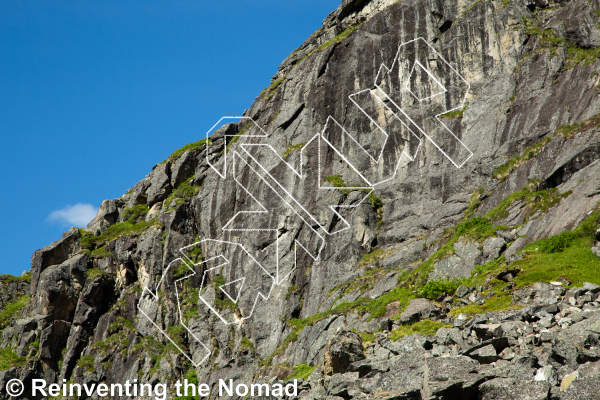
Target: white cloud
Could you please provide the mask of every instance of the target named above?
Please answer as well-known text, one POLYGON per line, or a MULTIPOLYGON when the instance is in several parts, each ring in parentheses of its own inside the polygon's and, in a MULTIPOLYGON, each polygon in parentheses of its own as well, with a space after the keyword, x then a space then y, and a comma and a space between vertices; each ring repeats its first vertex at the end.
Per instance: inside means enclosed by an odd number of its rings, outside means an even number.
POLYGON ((68 205, 62 209, 56 210, 50 213, 46 221, 58 222, 62 224, 79 227, 85 227, 96 215, 99 209, 90 204, 78 203, 72 206, 68 205))

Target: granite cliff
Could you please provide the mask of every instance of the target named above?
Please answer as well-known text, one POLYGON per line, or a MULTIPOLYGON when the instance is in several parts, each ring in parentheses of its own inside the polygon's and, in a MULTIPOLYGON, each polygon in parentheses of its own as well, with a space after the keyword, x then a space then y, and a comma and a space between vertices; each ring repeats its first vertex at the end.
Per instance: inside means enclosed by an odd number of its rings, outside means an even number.
POLYGON ((95 219, 84 229, 72 228, 58 241, 33 253, 29 275, 0 278, 0 398, 9 398, 3 388, 10 379, 19 378, 27 385, 36 377, 51 382, 92 383, 130 381, 171 383, 184 378, 214 386, 219 378, 244 383, 301 379, 299 398, 450 399, 599 399, 600 355, 600 251, 596 241, 600 241, 600 2, 593 0, 419 0, 346 0, 323 21, 323 26, 281 64, 272 81, 237 122, 221 126, 210 137, 177 150, 120 198, 104 201, 95 219))

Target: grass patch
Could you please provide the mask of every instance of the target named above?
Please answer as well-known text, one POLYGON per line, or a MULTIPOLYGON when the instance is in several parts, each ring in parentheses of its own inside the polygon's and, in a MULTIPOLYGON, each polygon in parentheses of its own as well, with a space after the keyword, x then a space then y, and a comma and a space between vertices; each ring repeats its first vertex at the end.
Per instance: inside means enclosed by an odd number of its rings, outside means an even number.
POLYGON ((285 378, 286 382, 287 380, 300 379, 307 379, 310 375, 317 367, 318 366, 310 366, 305 363, 301 363, 292 367, 293 371, 289 376, 285 378))
POLYGON ((439 321, 433 321, 426 319, 410 324, 401 325, 400 327, 390 332, 389 339, 395 342, 405 336, 415 334, 417 333, 425 335, 435 335, 438 329, 445 327, 451 327, 451 324, 445 324, 439 321))
POLYGON ((93 280, 98 277, 101 276, 106 275, 106 272, 103 271, 97 268, 92 268, 87 270, 87 278, 91 280, 93 280))
POLYGON ((240 348, 243 349, 248 349, 252 351, 254 351, 254 344, 245 336, 241 339, 241 343, 240 348))
POLYGON ((497 221, 505 218, 509 215, 507 210, 511 205, 517 201, 523 201, 530 207, 530 211, 525 217, 525 223, 528 219, 529 215, 533 214, 539 210, 543 213, 547 213, 549 209, 557 205, 563 199, 568 197, 573 191, 569 191, 559 195, 556 187, 548 190, 534 191, 535 185, 529 185, 525 188, 508 196, 500 202, 500 204, 495 208, 486 213, 485 217, 491 221, 497 221))
POLYGON ((483 305, 473 304, 460 307, 452 309, 449 315, 456 317, 458 314, 463 313, 471 315, 484 313, 489 312, 493 312, 505 310, 513 308, 518 308, 520 307, 511 305, 512 303, 512 297, 509 293, 504 295, 496 296, 487 299, 483 305))
POLYGON ((539 142, 531 146, 526 147, 522 153, 514 156, 507 162, 495 168, 493 175, 493 177, 501 182, 505 180, 513 171, 522 165, 529 160, 537 156, 542 149, 551 141, 551 137, 547 137, 539 142))
POLYGON ((91 355, 86 355, 82 357, 77 361, 77 366, 84 369, 86 373, 87 372, 92 372, 94 369, 94 364, 95 358, 91 355))
POLYGON ((560 135, 568 139, 573 137, 580 133, 584 132, 600 125, 600 114, 598 114, 593 117, 584 121, 570 125, 566 125, 562 126, 557 129, 556 135, 560 135))
POLYGON ((8 274, 0 274, 0 282, 8 283, 11 282, 19 282, 30 283, 31 275, 29 271, 26 275, 22 276, 15 276, 8 274))
POLYGON ((263 90, 260 95, 263 96, 265 100, 269 100, 277 91, 277 90, 281 84, 285 81, 286 77, 285 76, 281 78, 272 83, 271 85, 263 90))
POLYGON ((16 300, 12 302, 7 303, 2 311, 0 311, 0 330, 4 329, 10 322, 11 318, 18 317, 21 310, 28 304, 29 300, 29 296, 25 295, 16 300))
POLYGON ((304 60, 316 52, 324 50, 330 46, 330 45, 339 43, 348 37, 352 33, 359 28, 362 22, 344 31, 338 35, 334 38, 322 44, 301 59, 297 61, 295 65, 298 65, 304 60))
POLYGON ((573 68, 579 65, 586 66, 590 65, 596 62, 600 57, 600 48, 598 47, 591 49, 585 49, 580 47, 569 45, 568 48, 568 56, 565 65, 565 69, 573 68))
POLYGON ((465 103, 463 107, 459 109, 448 112, 440 115, 440 118, 461 119, 463 118, 464 111, 465 111, 469 103, 465 103))
POLYGON ((92 258, 96 258, 101 259, 109 257, 113 257, 114 259, 114 254, 106 250, 106 246, 103 246, 90 252, 89 255, 92 258))
POLYGON ((501 182, 505 180, 512 172, 529 160, 530 160, 537 156, 551 141, 553 137, 558 137, 560 136, 570 140, 578 134, 589 130, 600 125, 600 114, 593 117, 578 123, 560 126, 552 137, 546 137, 541 141, 524 149, 522 153, 514 156, 505 163, 495 168, 493 175, 493 177, 501 182))
POLYGON ((361 333, 358 333, 361 338, 363 342, 369 342, 374 341, 376 337, 375 334, 371 333, 363 332, 359 332, 361 333))
POLYGON ((203 149, 206 145, 210 145, 210 139, 206 138, 192 143, 187 144, 181 148, 175 151, 165 160, 162 163, 169 161, 173 162, 180 158, 186 151, 194 149, 203 149))
POLYGON ((455 293, 459 286, 465 283, 467 279, 442 279, 429 282, 423 286, 417 289, 416 293, 418 298, 436 299, 444 293, 451 296, 455 293))
POLYGON ((345 39, 357 29, 359 28, 362 23, 360 23, 344 31, 338 35, 334 38, 320 45, 315 51, 321 51, 325 49, 331 45, 335 43, 335 44, 339 43, 345 39))
POLYGON ((108 227, 107 230, 100 235, 96 236, 80 228, 81 240, 81 246, 82 250, 87 250, 92 252, 104 246, 108 243, 123 236, 130 235, 137 235, 145 231, 152 226, 159 225, 158 219, 152 219, 148 221, 143 220, 139 222, 135 223, 130 222, 134 216, 133 214, 128 220, 108 227))
POLYGON ((330 183, 335 187, 345 187, 347 186, 340 175, 329 175, 331 176, 327 176, 324 180, 330 183))
MULTIPOLYGON (((184 379, 184 381, 187 380, 188 384, 192 384, 197 387, 199 383, 199 381, 196 374, 196 370, 195 369, 191 369, 185 374, 184 379)), ((173 397, 173 400, 198 400, 201 398, 198 396, 181 396, 177 397, 173 397)), ((181 390, 185 392, 185 387, 181 390)))
POLYGON ((374 194, 370 192, 369 196, 369 200, 371 204, 372 209, 376 212, 377 212, 383 207, 383 203, 381 199, 374 194))
POLYGON ((23 367, 26 363, 26 357, 20 357, 9 347, 5 347, 7 348, 0 349, 0 370, 6 370, 13 367, 23 367))
POLYGON ((303 143, 298 143, 294 145, 287 145, 286 151, 284 153, 282 157, 284 160, 292 151, 297 150, 299 150, 305 146, 306 144, 306 142, 301 142, 303 143))
POLYGON ((465 219, 471 218, 475 213, 478 209, 482 202, 484 192, 485 188, 482 186, 475 191, 472 195, 470 199, 469 205, 467 207, 464 212, 465 219))
POLYGON ((127 209, 123 213, 122 220, 127 222, 131 224, 135 224, 149 212, 149 207, 145 204, 139 204, 127 209))
MULTIPOLYGON (((524 258, 511 264, 510 269, 520 269, 520 273, 512 280, 516 288, 530 285, 536 282, 543 282, 556 281, 563 277, 571 281, 576 286, 580 286, 585 282, 600 284, 600 259, 590 249, 594 240, 593 236, 600 223, 600 209, 597 209, 573 231, 562 233, 527 245, 522 252, 524 258)), ((507 284, 495 279, 488 283, 492 286, 481 294, 485 295, 494 292, 494 297, 488 298, 483 305, 473 304, 453 309, 449 315, 455 316, 460 313, 473 314, 505 310, 519 307, 512 304, 512 296, 500 290, 507 284)), ((487 277, 495 275, 507 269, 507 264, 503 256, 498 259, 491 261, 486 265, 476 266, 472 276, 464 283, 468 286, 478 286, 484 283, 487 277)))
POLYGON ((169 196, 165 201, 164 206, 165 208, 169 207, 174 199, 183 199, 185 200, 193 197, 197 195, 200 190, 201 186, 195 186, 191 184, 193 178, 189 180, 182 183, 173 190, 169 196))
POLYGON ((377 263, 380 259, 382 259, 385 253, 382 249, 375 249, 369 253, 365 254, 358 263, 357 267, 359 268, 366 265, 373 264, 377 263))

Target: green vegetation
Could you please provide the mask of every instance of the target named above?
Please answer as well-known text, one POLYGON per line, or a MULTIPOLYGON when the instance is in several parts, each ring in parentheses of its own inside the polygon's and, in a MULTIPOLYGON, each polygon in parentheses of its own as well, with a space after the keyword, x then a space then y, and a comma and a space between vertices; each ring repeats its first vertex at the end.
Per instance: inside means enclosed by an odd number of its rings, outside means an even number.
POLYGON ((228 309, 231 311, 236 311, 238 308, 237 304, 230 299, 229 297, 225 296, 220 287, 226 284, 226 282, 223 276, 219 275, 215 275, 211 281, 211 284, 214 288, 216 297, 215 300, 215 305, 218 310, 223 310, 228 309))
POLYGON ((285 76, 281 78, 272 83, 271 85, 263 90, 260 95, 263 96, 265 100, 269 100, 277 91, 277 90, 281 84, 285 81, 286 77, 285 76))
POLYGON ((369 196, 369 200, 371 204, 372 209, 376 212, 377 212, 383 207, 383 203, 382 200, 373 193, 370 193, 369 196))
POLYGON ((371 333, 364 332, 360 332, 359 334, 363 342, 369 342, 375 340, 376 337, 375 334, 371 333))
POLYGON ((29 300, 29 296, 25 295, 14 301, 6 304, 5 305, 4 309, 0 311, 0 330, 4 329, 10 322, 12 317, 18 318, 20 311, 28 304, 29 300))
POLYGON ((600 114, 598 114, 593 117, 584 121, 570 125, 566 125, 559 127, 556 133, 557 137, 559 135, 567 138, 571 138, 575 136, 580 133, 587 131, 595 127, 600 126, 600 114))
POLYGON ((194 149, 200 149, 204 148, 206 144, 210 145, 210 139, 206 138, 192 143, 189 143, 174 152, 169 156, 167 160, 163 161, 163 163, 167 161, 173 162, 180 158, 186 151, 194 149))
MULTIPOLYGON (((330 46, 330 45, 339 43, 345 39, 356 30, 359 28, 362 23, 360 23, 348 29, 347 29, 338 35, 334 38, 320 45, 315 51, 321 51, 325 49, 330 46)), ((309 54, 309 55, 313 53, 314 51, 309 54)))
POLYGON ((508 161, 494 170, 493 177, 501 182, 505 180, 513 171, 522 165, 529 160, 537 156, 542 149, 551 141, 551 137, 546 137, 541 141, 531 146, 526 147, 522 153, 514 156, 508 161))
POLYGON ((418 333, 426 335, 435 335, 438 329, 445 327, 451 327, 451 324, 445 324, 439 321, 433 321, 426 319, 415 323, 402 325, 398 328, 390 332, 389 339, 395 341, 400 339, 405 336, 414 334, 418 333))
POLYGON ((306 142, 301 142, 303 143, 298 143, 294 145, 287 145, 287 148, 282 157, 284 159, 293 151, 302 149, 306 144, 306 142))
POLYGON ((81 248, 92 256, 102 258, 113 254, 101 249, 108 243, 120 237, 127 235, 136 235, 141 233, 151 227, 159 224, 157 219, 152 219, 148 221, 143 220, 136 222, 148 212, 148 207, 145 205, 137 205, 124 211, 124 217, 127 217, 127 220, 110 226, 100 235, 96 236, 83 229, 79 229, 81 236, 81 248), (93 252, 99 250, 95 253, 93 252))
POLYGON ((245 335, 241 340, 240 348, 243 349, 248 349, 252 351, 254 351, 254 345, 245 335))
POLYGON ((92 268, 87 270, 87 278, 93 281, 96 278, 100 276, 106 275, 106 272, 103 271, 97 268, 92 268))
MULTIPOLYGON (((484 190, 480 188, 473 194, 469 208, 469 215, 455 227, 445 233, 446 244, 413 271, 403 273, 398 280, 398 286, 386 294, 376 299, 361 297, 352 302, 344 302, 329 310, 303 319, 292 319, 288 321, 293 330, 278 349, 268 358, 262 361, 260 365, 270 365, 272 359, 283 352, 291 342, 296 341, 302 329, 332 315, 353 312, 360 315, 369 314, 371 318, 384 316, 387 304, 398 301, 398 310, 404 309, 412 299, 422 297, 434 299, 444 292, 452 295, 461 283, 471 287, 483 287, 481 292, 486 300, 483 305, 473 304, 453 309, 450 314, 455 316, 461 313, 474 314, 504 310, 520 307, 512 304, 512 294, 503 290, 507 283, 494 278, 509 267, 504 256, 483 265, 476 266, 471 277, 460 280, 440 280, 427 283, 427 279, 435 261, 443 259, 454 252, 452 245, 462 238, 479 241, 495 235, 497 230, 508 228, 501 226, 493 226, 493 221, 505 214, 507 208, 517 199, 526 201, 532 210, 545 212, 570 193, 558 195, 555 189, 544 191, 535 191, 535 185, 530 184, 525 189, 509 196, 497 207, 484 216, 471 217, 476 211, 484 190)), ((526 286, 538 281, 552 281, 564 277, 580 287, 583 282, 600 283, 600 259, 590 251, 595 232, 600 223, 600 203, 596 210, 572 232, 565 233, 530 244, 523 251, 525 257, 509 266, 521 270, 512 282, 518 287, 526 286)), ((425 320, 410 324, 403 325, 391 333, 390 338, 394 340, 415 333, 432 334, 445 325, 440 322, 425 320)), ((343 294, 358 289, 367 289, 381 272, 380 268, 372 268, 367 270, 364 276, 354 282, 336 286, 330 293, 337 292, 344 287, 343 294)), ((365 265, 385 257, 386 253, 378 249, 362 257, 360 264, 365 265)), ((362 333, 363 341, 373 340, 374 336, 362 333)))
POLYGON ((106 250, 106 245, 92 251, 91 250, 90 257, 95 258, 102 259, 108 257, 114 257, 113 253, 110 252, 106 250))
POLYGON ((318 366, 310 366, 304 363, 302 363, 292 367, 293 371, 289 376, 285 378, 285 380, 302 379, 307 379, 310 375, 317 367, 318 366))
POLYGON ((459 286, 465 283, 466 279, 442 279, 440 280, 431 281, 416 290, 417 297, 422 298, 432 299, 436 299, 444 293, 451 296, 455 293, 459 286))
POLYGON ((468 207, 464 210, 465 219, 471 218, 475 213, 481 204, 484 196, 483 195, 485 188, 482 186, 475 191, 471 197, 470 200, 468 207))
POLYGON ((463 117, 464 112, 468 105, 468 103, 465 103, 463 107, 459 109, 454 110, 440 115, 441 118, 462 119, 463 117))
MULTIPOLYGON (((516 288, 530 285, 536 282, 543 282, 556 281, 564 277, 576 286, 580 286, 585 282, 600 284, 600 276, 597 271, 600 270, 600 259, 590 251, 595 231, 600 224, 600 209, 596 209, 588 218, 572 231, 559 234, 527 245, 522 252, 524 258, 511 264, 510 269, 520 269, 520 273, 512 280, 516 288)), ((502 290, 506 283, 493 278, 488 284, 489 288, 482 293, 485 296, 493 295, 482 305, 473 304, 451 310, 451 315, 457 315, 461 313, 474 314, 518 308, 512 304, 512 296, 502 290)), ((503 256, 496 260, 475 268, 473 276, 465 282, 468 286, 475 286, 482 285, 489 276, 494 276, 509 268, 503 256)))
POLYGON ((0 349, 0 370, 6 370, 13 367, 20 367, 26 364, 26 357, 19 357, 13 349, 9 347, 4 348, 0 349))
POLYGON ((343 180, 341 176, 342 175, 330 175, 325 178, 325 182, 326 181, 330 183, 335 187, 347 187, 346 183, 343 180))
POLYGON ((382 259, 385 252, 381 249, 375 249, 369 253, 364 255, 361 259, 358 264, 358 268, 369 264, 373 264, 377 262, 381 259, 382 259))
POLYGON ((525 188, 517 192, 515 192, 503 199, 497 207, 489 211, 484 217, 491 221, 497 221, 505 218, 509 215, 507 209, 513 204, 518 201, 524 202, 531 208, 525 219, 525 223, 528 219, 528 217, 538 211, 543 213, 547 213, 549 209, 557 205, 563 199, 568 197, 573 191, 560 194, 555 188, 539 191, 535 190, 536 182, 533 182, 525 188))
POLYGON ((122 220, 127 222, 133 225, 135 224, 149 212, 149 207, 145 204, 139 204, 125 210, 122 216, 122 220))
POLYGON ((596 62, 600 57, 600 48, 587 49, 575 46, 569 45, 568 48, 568 56, 565 68, 573 68, 579 65, 586 66, 590 65, 596 62))
POLYGON ((193 197, 197 195, 201 187, 202 186, 195 186, 191 184, 193 178, 189 180, 182 183, 174 189, 166 200, 165 199, 164 207, 167 208, 169 207, 174 199, 176 199, 176 205, 180 205, 188 199, 193 197))
POLYGON ((245 134, 248 129, 253 126, 254 122, 254 121, 250 120, 250 121, 246 123, 240 131, 234 136, 230 139, 229 143, 227 143, 225 150, 226 154, 228 152, 230 147, 239 140, 240 137, 245 134))
POLYGON ((451 310, 450 315, 454 317, 461 313, 472 315, 506 310, 513 308, 518 308, 520 307, 511 305, 512 303, 512 297, 509 293, 504 295, 491 297, 492 298, 487 299, 483 305, 473 304, 462 307, 455 308, 451 310))
POLYGON ((288 288, 285 298, 286 298, 286 301, 290 297, 292 293, 299 289, 297 286, 294 285, 289 287, 288 288))
POLYGON ((84 372, 92 372, 94 369, 94 364, 95 358, 91 355, 86 355, 82 357, 77 361, 77 365, 85 370, 84 372))
POLYGON ((0 274, 0 282, 21 282, 30 283, 31 275, 29 271, 26 275, 22 276, 15 276, 7 274, 0 274))
MULTIPOLYGON (((196 374, 196 370, 194 369, 190 369, 186 374, 184 377, 184 380, 187 380, 189 384, 193 384, 194 386, 198 387, 199 381, 196 374)), ((180 396, 178 397, 173 397, 173 400, 200 400, 200 396, 180 396)), ((186 389, 184 388, 183 387, 182 392, 186 389)))

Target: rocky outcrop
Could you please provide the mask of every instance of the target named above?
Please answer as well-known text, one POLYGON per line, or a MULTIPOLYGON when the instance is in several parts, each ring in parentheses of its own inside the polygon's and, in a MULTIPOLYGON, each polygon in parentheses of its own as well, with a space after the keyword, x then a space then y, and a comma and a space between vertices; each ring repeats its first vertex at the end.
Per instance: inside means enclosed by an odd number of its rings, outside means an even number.
POLYGON ((332 338, 328 340, 325 351, 325 360, 323 366, 325 376, 347 372, 351 364, 365 358, 362 340, 360 336, 355 332, 344 330, 339 330, 332 338))
POLYGON ((466 324, 460 327, 439 329, 435 335, 408 335, 396 342, 389 340, 389 332, 377 333, 375 340, 366 344, 366 359, 346 364, 349 370, 340 369, 337 375, 325 374, 325 382, 317 375, 311 375, 299 398, 318 398, 318 394, 348 398, 374 398, 505 399, 558 399, 597 398, 597 393, 593 393, 600 370, 600 356, 596 326, 600 320, 600 304, 584 295, 593 291, 596 298, 596 288, 586 284, 589 289, 575 288, 569 291, 578 293, 579 305, 572 306, 567 291, 556 291, 551 295, 553 307, 549 307, 544 300, 549 289, 544 283, 537 283, 527 289, 535 301, 520 310, 490 313, 468 318, 466 324))

